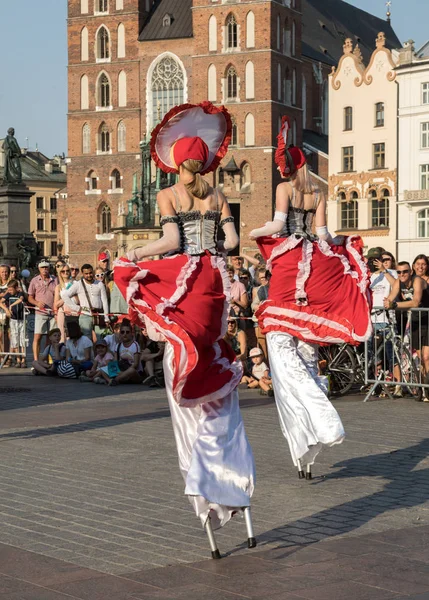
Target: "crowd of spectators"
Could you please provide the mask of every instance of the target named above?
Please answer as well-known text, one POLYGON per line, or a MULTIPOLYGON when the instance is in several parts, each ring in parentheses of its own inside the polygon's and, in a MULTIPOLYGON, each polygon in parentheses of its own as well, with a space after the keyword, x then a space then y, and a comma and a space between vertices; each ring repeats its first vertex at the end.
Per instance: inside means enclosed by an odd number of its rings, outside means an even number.
MULTIPOLYGON (((114 273, 108 269, 108 255, 101 252, 96 268, 89 264, 78 265, 59 260, 53 265, 43 259, 38 266, 38 274, 29 280, 29 271, 18 272, 17 266, 0 265, 0 358, 4 367, 13 366, 26 369, 26 319, 30 313, 34 315, 34 327, 32 372, 37 375, 77 378, 84 382, 113 385, 129 382, 157 386, 163 386, 162 362, 164 346, 149 339, 146 330, 134 327, 127 318, 128 306, 114 282, 114 273)), ((378 247, 368 250, 365 259, 371 272, 370 285, 374 306, 385 310, 373 310, 372 319, 376 333, 386 329, 389 316, 396 311, 398 331, 404 336, 406 327, 411 329, 412 345, 419 357, 425 382, 429 384, 429 326, 427 313, 414 313, 410 321, 403 317, 411 307, 429 308, 429 261, 425 255, 418 255, 412 265, 403 261, 396 263, 394 255, 378 247)), ((227 272, 231 285, 231 296, 227 327, 224 339, 233 349, 244 370, 242 385, 259 389, 262 394, 272 394, 268 357, 265 339, 258 326, 256 313, 260 304, 268 298, 270 275, 260 254, 230 257, 227 272)), ((387 360, 392 363, 392 349, 387 347, 387 360)))
POLYGON ((34 375, 66 378, 99 384, 116 385, 124 383, 142 383, 154 387, 163 387, 162 360, 164 345, 149 339, 146 330, 132 325, 127 316, 128 307, 114 282, 114 273, 108 269, 108 255, 101 253, 95 270, 88 262, 80 266, 59 260, 53 265, 44 259, 37 265, 38 272, 31 279, 29 271, 23 271, 19 278, 17 266, 0 265, 0 363, 3 368, 14 367, 27 368, 26 350, 30 321, 34 326, 31 370, 34 375))

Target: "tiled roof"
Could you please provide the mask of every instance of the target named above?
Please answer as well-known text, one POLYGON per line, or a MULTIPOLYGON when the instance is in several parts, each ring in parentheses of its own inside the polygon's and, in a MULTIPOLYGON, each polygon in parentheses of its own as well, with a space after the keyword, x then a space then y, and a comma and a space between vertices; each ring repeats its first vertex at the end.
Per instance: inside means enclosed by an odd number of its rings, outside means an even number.
MULTIPOLYGON (((50 159, 38 151, 27 151, 27 154, 22 156, 21 160, 21 164, 23 179, 24 182, 36 182, 40 183, 49 182, 55 182, 59 187, 63 187, 67 180, 67 175, 54 165, 52 174, 45 170, 45 164, 50 162, 50 159)), ((0 182, 3 177, 3 167, 0 167, 0 182)), ((0 149, 4 141, 0 138, 0 149)))
POLYGON ((319 151, 324 152, 322 153, 328 154, 328 136, 324 134, 319 134, 313 131, 305 129, 303 132, 303 141, 305 145, 306 143, 319 151))
POLYGON ((374 16, 342 0, 303 0, 302 8, 303 14, 303 34, 302 54, 307 57, 328 64, 337 65, 339 60, 343 53, 343 45, 346 38, 351 38, 354 43, 358 43, 362 52, 366 64, 376 47, 375 42, 378 33, 382 31, 386 34, 386 47, 390 49, 401 47, 401 43, 390 25, 387 21, 374 16))
POLYGON ((139 40, 143 41, 169 39, 188 38, 193 36, 192 19, 192 0, 158 0, 154 5, 142 29, 139 40), (166 25, 163 24, 165 15, 170 15, 171 25, 166 25))

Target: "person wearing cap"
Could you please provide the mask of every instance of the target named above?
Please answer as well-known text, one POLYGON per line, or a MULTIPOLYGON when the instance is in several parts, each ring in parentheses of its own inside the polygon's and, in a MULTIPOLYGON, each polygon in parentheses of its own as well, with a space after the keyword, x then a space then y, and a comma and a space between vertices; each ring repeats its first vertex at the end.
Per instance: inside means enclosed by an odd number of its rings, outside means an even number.
POLYGON ((250 349, 249 356, 253 364, 251 376, 244 376, 240 382, 247 384, 247 387, 252 389, 259 388, 264 392, 270 396, 274 395, 271 378, 269 374, 269 368, 265 361, 265 358, 263 352, 260 348, 257 347, 250 349))
POLYGON ((368 270, 362 256, 362 240, 357 236, 334 241, 326 228, 326 199, 312 181, 305 156, 301 149, 287 144, 290 122, 288 117, 283 117, 275 159, 283 181, 277 187, 274 219, 261 228, 251 231, 250 238, 256 240, 271 274, 268 299, 261 303, 256 313, 261 331, 266 335, 273 384, 282 431, 288 442, 293 461, 303 477, 303 464, 307 464, 308 478, 311 478, 311 466, 321 448, 342 442, 345 434, 340 417, 327 397, 327 380, 318 374, 317 344, 351 343, 355 345, 367 340, 371 333, 369 284, 368 270), (312 235, 314 222, 317 238, 312 235))
MULTIPOLYGON (((229 281, 226 272, 225 254, 239 244, 229 205, 222 192, 211 187, 201 176, 215 170, 227 152, 231 131, 231 119, 225 107, 215 107, 209 101, 196 105, 188 104, 173 108, 153 131, 151 142, 151 152, 156 165, 165 172, 179 173, 178 184, 159 192, 157 197, 164 237, 143 247, 136 248, 114 263, 115 282, 128 302, 132 321, 146 325, 150 337, 158 341, 167 341, 164 356, 164 374, 181 469, 185 482, 185 492, 208 534, 213 557, 220 557, 217 547, 213 547, 213 529, 225 525, 234 513, 244 509, 250 520, 249 506, 255 480, 253 456, 245 432, 239 408, 237 388, 242 375, 242 367, 230 345, 223 340, 228 312, 229 281), (224 229, 225 241, 217 241, 217 227, 224 229), (149 262, 149 257, 168 254, 166 259, 149 262)), ((255 542, 248 528, 249 544, 255 542)))
POLYGON ((109 363, 115 360, 113 355, 109 349, 108 343, 103 339, 98 341, 94 344, 95 356, 92 367, 83 374, 81 374, 79 378, 81 382, 92 382, 102 384, 106 383, 102 376, 102 372, 109 374, 108 367, 109 363))
POLYGON ((107 284, 111 272, 108 267, 109 265, 109 255, 105 252, 101 252, 98 256, 98 265, 97 269, 101 269, 102 273, 103 271, 105 275, 105 284, 107 284))
POLYGON ((56 322, 54 316, 54 307, 55 289, 58 283, 57 278, 50 274, 50 262, 43 260, 38 264, 39 274, 31 280, 28 290, 28 302, 35 307, 35 324, 33 344, 33 358, 36 362, 39 357, 40 347, 42 338, 47 335, 49 331, 56 327, 56 322))

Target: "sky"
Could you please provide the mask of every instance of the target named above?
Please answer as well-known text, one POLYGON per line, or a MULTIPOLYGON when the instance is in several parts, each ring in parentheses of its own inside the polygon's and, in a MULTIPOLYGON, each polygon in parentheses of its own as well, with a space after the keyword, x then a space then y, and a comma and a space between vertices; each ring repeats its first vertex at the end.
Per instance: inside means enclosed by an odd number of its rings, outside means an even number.
MULTIPOLYGON (((5 136, 8 127, 15 127, 17 139, 21 146, 40 150, 48 156, 67 151, 67 0, 0 0, 0 138, 5 136)), ((392 0, 392 24, 401 42, 413 38, 418 49, 429 37, 429 0, 392 0)), ((384 19, 386 13, 385 0, 349 0, 352 4, 384 19)))

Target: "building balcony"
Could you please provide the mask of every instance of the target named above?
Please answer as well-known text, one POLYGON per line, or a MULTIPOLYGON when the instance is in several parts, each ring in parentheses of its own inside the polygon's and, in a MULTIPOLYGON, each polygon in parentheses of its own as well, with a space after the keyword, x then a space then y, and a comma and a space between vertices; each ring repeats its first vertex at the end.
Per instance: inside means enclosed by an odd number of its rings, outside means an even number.
POLYGON ((425 190, 411 190, 413 191, 405 190, 404 193, 404 197, 403 202, 414 202, 429 201, 429 189, 425 190))

